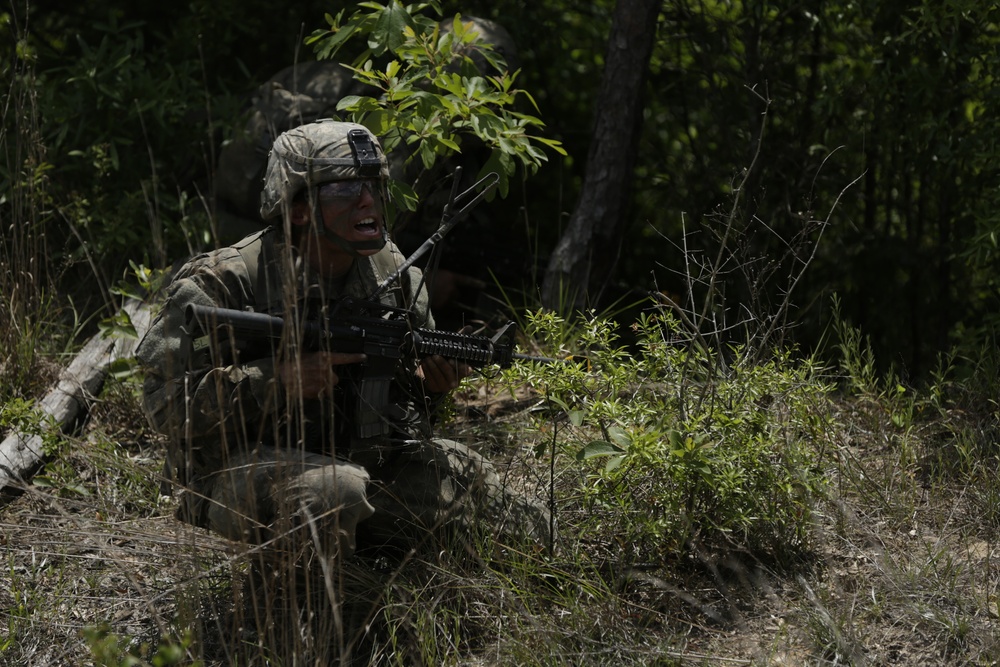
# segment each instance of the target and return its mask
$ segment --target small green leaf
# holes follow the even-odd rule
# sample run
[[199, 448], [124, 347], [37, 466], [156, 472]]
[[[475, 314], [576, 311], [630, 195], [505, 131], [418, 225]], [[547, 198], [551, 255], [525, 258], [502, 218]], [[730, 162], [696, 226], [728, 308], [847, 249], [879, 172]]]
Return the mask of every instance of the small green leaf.
[[460, 146], [453, 140], [449, 138], [439, 137], [438, 141], [445, 146], [451, 150], [457, 153], [461, 152]]
[[397, 180], [390, 180], [388, 184], [389, 196], [393, 203], [398, 207], [407, 211], [412, 211], [416, 210], [418, 199], [416, 192], [407, 183]]
[[53, 482], [48, 476], [44, 475], [36, 475], [32, 480], [32, 485], [37, 487], [44, 488], [54, 488], [55, 484]]
[[607, 473], [611, 472], [619, 467], [626, 457], [624, 454], [621, 454], [616, 456], [612, 456], [607, 462], [604, 469], [604, 472]]
[[433, 149], [429, 142], [421, 143], [418, 149], [418, 152], [425, 169], [429, 170], [434, 166], [436, 159]]
[[612, 441], [623, 449], [627, 449], [631, 442], [631, 438], [625, 430], [618, 426], [611, 426], [608, 430], [608, 434]]
[[[393, 128], [393, 114], [383, 109], [376, 109], [366, 114], [362, 120], [362, 124], [369, 128], [376, 136], [385, 137]], [[391, 142], [383, 139], [383, 147], [387, 152], [391, 150]]]
[[576, 457], [577, 461], [582, 461], [599, 456], [610, 456], [624, 454], [623, 450], [611, 442], [600, 440], [595, 440], [590, 442], [577, 452]]
[[343, 97], [337, 104], [337, 110], [369, 112], [375, 111], [381, 109], [379, 102], [373, 98], [369, 97], [352, 95]]
[[119, 380], [127, 378], [133, 375], [137, 372], [138, 368], [136, 361], [132, 358], [121, 358], [115, 360], [109, 365], [108, 372], [111, 377]]
[[406, 9], [395, 0], [393, 0], [380, 14], [370, 35], [368, 43], [370, 48], [377, 54], [381, 54], [388, 50], [394, 52], [405, 42], [405, 30], [408, 26], [412, 27], [412, 20]]
[[133, 339], [138, 339], [138, 334], [127, 312], [121, 311], [113, 317], [105, 319], [98, 323], [98, 327], [104, 336], [109, 337], [121, 337]]
[[550, 402], [554, 403], [557, 407], [561, 408], [565, 412], [569, 412], [570, 408], [566, 401], [558, 396], [551, 395], [547, 397]]

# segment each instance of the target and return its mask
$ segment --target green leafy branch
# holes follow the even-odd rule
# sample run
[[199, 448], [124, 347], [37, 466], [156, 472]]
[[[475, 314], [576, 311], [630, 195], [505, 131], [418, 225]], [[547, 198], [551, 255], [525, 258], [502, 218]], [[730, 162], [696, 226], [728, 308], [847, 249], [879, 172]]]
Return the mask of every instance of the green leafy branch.
[[[365, 38], [366, 47], [349, 65], [357, 80], [380, 91], [378, 97], [346, 96], [337, 107], [381, 137], [386, 151], [404, 149], [410, 160], [418, 157], [426, 174], [432, 169], [440, 158], [461, 152], [463, 139], [474, 138], [492, 150], [489, 158], [481, 168], [480, 177], [491, 171], [500, 174], [498, 190], [505, 197], [509, 189], [509, 181], [519, 167], [532, 174], [548, 159], [544, 148], [566, 155], [559, 141], [531, 134], [545, 125], [537, 116], [513, 110], [521, 97], [527, 99], [537, 113], [537, 103], [527, 91], [513, 87], [519, 72], [509, 72], [506, 61], [488, 43], [479, 40], [479, 34], [473, 24], [456, 15], [448, 30], [421, 12], [431, 8], [440, 15], [440, 7], [434, 2], [404, 6], [394, 0], [387, 5], [368, 2], [358, 4], [358, 9], [345, 18], [345, 12], [325, 16], [330, 28], [315, 31], [307, 40], [321, 60], [332, 58], [356, 38]], [[419, 190], [397, 182], [390, 185], [395, 200], [408, 210], [415, 209]], [[477, 65], [474, 55], [486, 64]]]

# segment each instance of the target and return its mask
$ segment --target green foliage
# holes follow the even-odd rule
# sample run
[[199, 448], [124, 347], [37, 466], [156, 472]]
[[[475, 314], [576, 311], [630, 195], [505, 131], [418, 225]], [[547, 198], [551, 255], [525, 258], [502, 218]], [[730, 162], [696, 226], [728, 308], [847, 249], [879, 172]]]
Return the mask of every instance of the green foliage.
[[177, 665], [189, 665], [196, 667], [203, 664], [200, 660], [193, 661], [188, 660], [187, 649], [193, 643], [189, 634], [179, 640], [165, 636], [156, 647], [143, 643], [136, 645], [128, 639], [112, 632], [107, 624], [86, 628], [83, 633], [84, 638], [90, 648], [95, 665], [102, 667], [169, 667]]
[[46, 376], [38, 371], [45, 355], [62, 352], [66, 336], [51, 332], [56, 318], [56, 308], [51, 298], [44, 293], [33, 297], [22, 289], [25, 285], [16, 279], [0, 280], [0, 284], [13, 288], [0, 299], [0, 306], [3, 310], [3, 318], [11, 323], [0, 332], [3, 349], [0, 354], [0, 404], [8, 400], [37, 394], [42, 388], [39, 381]]
[[51, 455], [57, 452], [61, 446], [62, 441], [59, 431], [50, 415], [35, 406], [34, 401], [14, 397], [6, 400], [0, 405], [0, 432], [17, 431], [28, 437], [38, 437], [41, 441], [42, 452], [46, 455]]
[[[95, 22], [90, 33], [77, 32], [68, 42], [48, 37], [57, 20], [52, 16], [40, 21], [26, 48], [32, 54], [8, 71], [16, 105], [5, 107], [2, 132], [11, 144], [0, 167], [0, 199], [11, 203], [11, 244], [4, 243], [4, 262], [23, 263], [28, 273], [51, 281], [65, 299], [79, 297], [85, 320], [97, 308], [106, 306], [107, 285], [137, 248], [144, 248], [160, 262], [167, 255], [167, 244], [179, 237], [163, 233], [165, 219], [170, 217], [171, 201], [177, 199], [166, 191], [176, 188], [159, 156], [167, 153], [168, 128], [181, 127], [196, 95], [196, 62], [177, 68], [151, 53], [142, 22], [119, 21], [113, 12], [106, 21]], [[45, 240], [36, 258], [24, 254], [34, 248], [18, 241], [18, 235]]]
[[[831, 428], [827, 385], [814, 362], [796, 360], [786, 352], [764, 363], [749, 363], [741, 348], [728, 349], [726, 355], [681, 342], [679, 326], [668, 310], [642, 315], [633, 326], [639, 352], [633, 356], [615, 337], [613, 324], [592, 317], [583, 329], [580, 344], [587, 361], [567, 364], [518, 364], [505, 374], [509, 383], [529, 385], [541, 393], [549, 407], [567, 416], [561, 451], [576, 457], [589, 473], [584, 490], [596, 524], [611, 526], [617, 540], [634, 548], [639, 560], [673, 554], [689, 543], [719, 546], [728, 542], [785, 560], [808, 548], [813, 502], [824, 486], [817, 465]], [[549, 312], [532, 316], [530, 334], [544, 340], [559, 340], [564, 321]]]
[[[654, 222], [635, 234], [650, 239], [655, 229], [677, 239], [682, 215], [696, 219], [714, 211], [757, 146], [755, 138], [767, 132], [757, 160], [758, 172], [742, 186], [749, 196], [748, 220], [766, 220], [775, 237], [761, 242], [764, 255], [781, 256], [784, 241], [817, 211], [827, 210], [847, 184], [863, 173], [861, 182], [845, 194], [831, 216], [828, 235], [802, 287], [820, 299], [799, 326], [799, 340], [818, 341], [830, 320], [823, 292], [831, 287], [843, 297], [844, 312], [868, 334], [881, 372], [893, 364], [923, 378], [944, 346], [959, 336], [978, 337], [983, 316], [997, 311], [993, 241], [995, 229], [996, 117], [982, 111], [994, 107], [1000, 93], [996, 78], [998, 9], [995, 5], [957, 1], [936, 3], [904, 1], [808, 4], [702, 3], [664, 8], [662, 32], [673, 36], [658, 42], [650, 74], [652, 89], [666, 92], [647, 111], [647, 158], [641, 161], [637, 206]], [[659, 248], [633, 239], [632, 247], [659, 260]], [[767, 104], [767, 124], [759, 129], [756, 115]], [[955, 255], [966, 250], [980, 265]]]
[[[42, 111], [40, 141], [44, 144], [48, 177], [61, 185], [50, 191], [50, 204], [54, 218], [69, 229], [77, 242], [67, 248], [69, 262], [86, 261], [97, 270], [106, 257], [126, 257], [136, 248], [151, 245], [158, 260], [163, 261], [168, 243], [180, 240], [178, 236], [163, 237], [164, 232], [175, 234], [179, 227], [164, 222], [180, 217], [178, 196], [169, 192], [176, 187], [176, 175], [169, 165], [169, 142], [195, 139], [196, 133], [182, 139], [173, 128], [186, 127], [196, 130], [187, 119], [203, 98], [197, 61], [162, 62], [147, 40], [148, 27], [141, 21], [121, 21], [113, 11], [106, 20], [95, 22], [91, 35], [78, 34], [72, 39], [74, 55], [22, 82], [36, 89]], [[98, 278], [108, 285], [110, 276], [100, 272]], [[61, 50], [71, 50], [68, 43]]]
[[[535, 104], [528, 92], [513, 87], [518, 73], [510, 73], [502, 57], [485, 44], [476, 42], [476, 32], [456, 15], [449, 31], [443, 31], [437, 22], [419, 13], [429, 8], [441, 13], [436, 3], [404, 5], [392, 0], [385, 6], [374, 3], [359, 3], [360, 8], [345, 18], [343, 10], [335, 16], [326, 15], [330, 28], [316, 31], [307, 39], [320, 59], [333, 58], [353, 39], [365, 39], [367, 46], [351, 63], [356, 79], [381, 91], [379, 98], [350, 96], [340, 101], [338, 107], [382, 137], [388, 152], [404, 146], [412, 159], [419, 158], [424, 170], [431, 171], [440, 158], [461, 152], [463, 139], [472, 137], [491, 149], [491, 155], [481, 170], [480, 177], [493, 170], [500, 175], [499, 193], [506, 197], [510, 180], [519, 165], [532, 174], [547, 158], [543, 146], [565, 155], [560, 142], [528, 133], [544, 126], [538, 117], [514, 110], [520, 96]], [[392, 186], [394, 199], [410, 211], [416, 207], [416, 191], [408, 185], [396, 181]], [[479, 70], [472, 55], [484, 59], [483, 69], [493, 70], [495, 74]]]
[[[491, 203], [496, 219], [524, 220], [544, 257], [561, 232], [560, 220], [573, 205], [589, 144], [594, 105], [614, 102], [594, 99], [614, 2], [368, 3], [334, 8], [312, 1], [279, 7], [254, 0], [193, 1], [187, 12], [168, 12], [156, 4], [96, 0], [85, 12], [3, 12], [4, 75], [12, 93], [3, 118], [0, 206], [6, 243], [30, 227], [45, 240], [34, 265], [10, 274], [45, 286], [46, 271], [85, 295], [104, 294], [129, 259], [160, 264], [212, 243], [211, 168], [218, 145], [233, 125], [244, 92], [294, 60], [299, 26], [330, 12], [329, 27], [309, 37], [320, 57], [347, 56], [362, 79], [379, 87], [379, 100], [345, 102], [357, 117], [382, 126], [398, 120], [417, 165], [429, 164], [474, 140], [493, 141], [493, 168], [506, 178], [518, 164], [538, 172], [525, 185], [525, 196]], [[664, 5], [650, 71], [632, 213], [614, 289], [648, 285], [651, 266], [684, 272], [666, 244], [684, 237], [683, 225], [716, 213], [765, 134], [754, 176], [743, 185], [747, 221], [776, 232], [757, 241], [760, 257], [777, 256], [815, 210], [827, 211], [849, 182], [865, 177], [839, 201], [813, 268], [796, 291], [809, 309], [796, 333], [806, 346], [820, 339], [828, 324], [826, 290], [842, 294], [844, 313], [867, 333], [881, 371], [899, 361], [911, 376], [925, 377], [942, 348], [959, 341], [974, 351], [996, 325], [998, 272], [997, 123], [998, 8], [990, 3], [867, 0], [853, 3], [692, 3]], [[522, 69], [483, 75], [466, 62], [463, 26], [444, 34], [430, 17], [455, 11], [499, 20], [512, 32]], [[545, 118], [545, 133], [570, 155], [543, 162], [549, 150], [536, 119]], [[412, 208], [412, 194], [397, 182], [396, 200]], [[780, 298], [780, 289], [772, 285], [759, 299]], [[665, 291], [676, 291], [671, 277], [662, 278]]]

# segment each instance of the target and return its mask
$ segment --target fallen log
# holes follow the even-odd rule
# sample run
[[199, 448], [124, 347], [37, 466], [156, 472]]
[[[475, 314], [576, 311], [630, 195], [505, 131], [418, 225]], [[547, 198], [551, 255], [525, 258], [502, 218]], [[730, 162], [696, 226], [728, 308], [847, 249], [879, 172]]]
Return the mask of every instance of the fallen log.
[[[137, 333], [137, 337], [109, 337], [103, 332], [92, 337], [62, 373], [56, 387], [41, 400], [36, 407], [51, 418], [50, 427], [63, 432], [87, 411], [100, 392], [109, 368], [115, 361], [133, 356], [137, 344], [149, 327], [151, 316], [148, 306], [135, 299], [129, 299], [123, 307]], [[0, 444], [0, 490], [10, 486], [23, 486], [44, 459], [42, 435], [16, 431], [9, 434]]]

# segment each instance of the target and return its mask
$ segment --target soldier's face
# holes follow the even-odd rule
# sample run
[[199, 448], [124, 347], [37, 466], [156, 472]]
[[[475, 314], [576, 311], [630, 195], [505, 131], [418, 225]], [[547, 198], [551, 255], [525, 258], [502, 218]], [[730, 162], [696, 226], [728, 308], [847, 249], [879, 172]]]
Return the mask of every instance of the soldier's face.
[[[318, 198], [323, 217], [323, 223], [327, 229], [349, 242], [377, 241], [382, 238], [384, 224], [384, 212], [381, 200], [377, 193], [379, 185], [377, 181], [345, 181], [329, 183], [319, 187]], [[376, 254], [379, 250], [364, 250], [359, 253], [365, 256]]]

